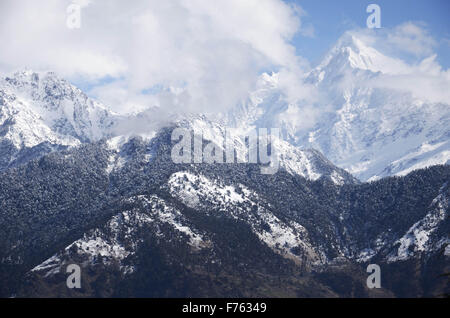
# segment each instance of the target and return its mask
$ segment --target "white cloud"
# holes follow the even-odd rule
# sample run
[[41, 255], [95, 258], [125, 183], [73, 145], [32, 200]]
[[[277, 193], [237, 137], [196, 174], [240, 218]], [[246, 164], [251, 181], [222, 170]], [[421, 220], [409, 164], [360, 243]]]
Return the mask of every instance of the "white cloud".
[[[176, 110], [222, 110], [235, 105], [253, 86], [262, 69], [277, 68], [301, 75], [305, 62], [295, 55], [295, 49], [289, 42], [301, 26], [298, 11], [280, 0], [193, 0], [153, 1], [135, 0], [132, 4], [118, 0], [85, 0], [69, 1], [53, 0], [37, 1], [31, 0], [17, 1], [7, 0], [0, 3], [0, 35], [3, 45], [0, 51], [1, 69], [9, 72], [25, 67], [40, 70], [53, 70], [66, 78], [102, 83], [99, 79], [109, 77], [119, 79], [116, 83], [100, 84], [91, 91], [117, 111], [124, 112], [133, 109], [133, 105], [148, 106], [153, 103]], [[73, 2], [82, 6], [80, 30], [66, 28], [67, 6]], [[164, 95], [157, 99], [141, 92], [160, 84]], [[312, 34], [311, 29], [305, 29], [307, 33]], [[174, 91], [179, 92], [168, 98]]]
[[[302, 36], [307, 37], [314, 38], [315, 36], [315, 30], [314, 26], [310, 23], [303, 23], [303, 21], [301, 21], [302, 23], [299, 32]], [[296, 4], [291, 4], [291, 7], [296, 13], [299, 17], [304, 17], [308, 16], [308, 14], [303, 8]]]
[[[3, 44], [0, 50], [0, 68], [3, 73], [27, 67], [37, 70], [52, 70], [72, 81], [94, 84], [90, 92], [118, 112], [136, 111], [157, 105], [161, 118], [170, 118], [171, 114], [195, 111], [214, 112], [232, 107], [252, 90], [262, 70], [278, 71], [280, 87], [288, 104], [305, 106], [292, 106], [286, 113], [294, 125], [297, 118], [306, 116], [311, 126], [318, 114], [313, 106], [324, 99], [314, 88], [304, 83], [303, 78], [309, 63], [295, 54], [295, 49], [289, 42], [296, 33], [306, 36], [314, 36], [314, 27], [301, 21], [306, 14], [301, 7], [287, 4], [279, 0], [174, 0], [170, 1], [150, 0], [134, 0], [133, 5], [121, 0], [42, 0], [1, 0], [0, 5], [0, 38]], [[385, 68], [401, 71], [383, 75], [369, 85], [404, 90], [422, 98], [449, 103], [449, 71], [442, 70], [432, 54], [436, 42], [430, 35], [423, 24], [408, 22], [391, 29], [371, 30], [367, 29], [354, 31], [365, 43], [393, 57]], [[66, 27], [67, 5], [77, 3], [81, 8], [81, 29], [70, 29]], [[416, 61], [408, 63], [402, 59], [402, 54], [412, 55]]]
[[[390, 29], [386, 28], [381, 30], [374, 30], [365, 29], [352, 31], [356, 36], [366, 44], [389, 56], [380, 55], [382, 58], [383, 69], [382, 73], [372, 79], [360, 84], [385, 89], [392, 89], [407, 92], [413, 96], [430, 102], [450, 104], [450, 93], [448, 89], [450, 86], [450, 70], [444, 70], [437, 61], [434, 51], [437, 42], [430, 36], [423, 23], [418, 23], [408, 22]], [[404, 54], [408, 54], [413, 58], [408, 59]]]
[[413, 96], [429, 102], [438, 103], [450, 104], [450, 90], [448, 89], [450, 86], [450, 70], [442, 70], [441, 66], [435, 61], [436, 55], [432, 55], [416, 65], [411, 65], [408, 72], [401, 74], [393, 74], [395, 75], [384, 74], [369, 82], [369, 85], [380, 88], [391, 89], [408, 92]]
[[387, 38], [387, 43], [395, 47], [396, 49], [419, 56], [424, 56], [432, 54], [433, 49], [436, 45], [436, 41], [431, 37], [426, 29], [420, 25], [416, 24], [412, 22], [408, 22], [395, 27], [392, 31], [388, 33]]
[[363, 29], [356, 29], [350, 32], [354, 33], [367, 44], [376, 48], [382, 52], [392, 56], [414, 59], [426, 57], [432, 55], [437, 44], [437, 42], [429, 33], [426, 26], [423, 22], [413, 22], [409, 21], [396, 26], [392, 28], [372, 29], [365, 28]]

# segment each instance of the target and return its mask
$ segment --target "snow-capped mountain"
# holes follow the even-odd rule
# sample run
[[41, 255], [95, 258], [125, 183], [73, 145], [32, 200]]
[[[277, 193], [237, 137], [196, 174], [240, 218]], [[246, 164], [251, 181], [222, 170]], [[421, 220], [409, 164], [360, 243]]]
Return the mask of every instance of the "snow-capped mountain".
[[[261, 77], [257, 90], [251, 93], [246, 105], [240, 106], [229, 115], [230, 121], [233, 125], [254, 125], [262, 127], [281, 127], [286, 140], [296, 146], [317, 149], [336, 165], [347, 170], [361, 180], [372, 180], [391, 175], [404, 175], [413, 170], [437, 164], [446, 164], [450, 159], [450, 105], [425, 100], [408, 91], [376, 85], [387, 76], [399, 75], [407, 76], [411, 67], [401, 60], [387, 56], [367, 45], [354, 34], [349, 33], [344, 35], [325, 57], [323, 61], [307, 75], [305, 82], [316, 88], [322, 98], [316, 105], [289, 104], [281, 91], [277, 73], [271, 75], [265, 74]], [[311, 128], [306, 128], [301, 122], [309, 117], [301, 117], [302, 112], [308, 111], [308, 107], [313, 107], [317, 116]], [[416, 68], [425, 68], [430, 59], [426, 59]]]
[[[26, 70], [0, 80], [0, 130], [2, 134], [1, 147], [3, 155], [0, 160], [0, 170], [15, 166], [50, 152], [106, 138], [111, 138], [110, 144], [114, 148], [114, 143], [125, 143], [132, 135], [120, 128], [121, 124], [127, 126], [126, 121], [133, 122], [139, 114], [127, 116], [119, 116], [109, 111], [106, 106], [88, 97], [80, 90], [51, 72], [45, 73], [38, 73]], [[277, 147], [278, 160], [281, 168], [293, 174], [297, 174], [314, 181], [323, 176], [331, 179], [338, 184], [356, 181], [347, 172], [336, 167], [317, 151], [312, 149], [301, 150], [281, 139], [277, 139], [273, 144]], [[220, 122], [213, 122], [204, 116], [193, 115], [176, 123], [182, 127], [201, 132], [206, 140], [222, 145], [225, 137], [226, 126]], [[238, 154], [244, 154], [247, 150], [241, 140], [236, 140], [235, 145]], [[155, 131], [147, 131], [143, 130], [137, 134], [148, 139], [155, 135]], [[250, 127], [241, 127], [244, 134]], [[112, 162], [111, 170], [115, 164], [122, 164]]]
[[[52, 295], [87, 296], [97, 295], [168, 296], [231, 296], [310, 295], [344, 296], [357, 290], [363, 297], [374, 294], [365, 287], [365, 265], [370, 262], [384, 265], [385, 284], [392, 284], [384, 292], [402, 296], [432, 295], [446, 290], [437, 275], [449, 270], [449, 165], [440, 165], [407, 173], [417, 168], [449, 162], [450, 116], [449, 105], [421, 100], [411, 93], [368, 85], [387, 75], [408, 72], [408, 64], [384, 55], [351, 34], [346, 34], [315, 69], [308, 74], [306, 82], [323, 94], [318, 118], [310, 126], [295, 122], [303, 107], [313, 106], [288, 103], [279, 85], [278, 74], [263, 74], [255, 91], [249, 93], [248, 101], [222, 116], [191, 115], [159, 129], [128, 133], [123, 128], [152, 118], [151, 109], [142, 114], [119, 117], [66, 81], [51, 73], [20, 72], [0, 80], [0, 279], [0, 295], [16, 293], [34, 296], [42, 290]], [[223, 151], [229, 126], [241, 132], [233, 141], [236, 157], [245, 158], [249, 150], [244, 136], [256, 128], [281, 128], [281, 137], [270, 140], [271, 153], [276, 153], [279, 168], [276, 174], [261, 174], [259, 163], [235, 164], [174, 163], [171, 156], [173, 130], [180, 127], [202, 135], [203, 141]], [[72, 263], [82, 265], [87, 288], [74, 294], [65, 287], [65, 267]], [[20, 289], [17, 276], [28, 278], [26, 291]], [[353, 286], [343, 288], [338, 278], [342, 274]], [[362, 179], [375, 182], [361, 183], [342, 167]], [[403, 177], [374, 180], [391, 174]], [[411, 280], [402, 278], [413, 269]]]
[[0, 161], [0, 170], [19, 164], [54, 150], [58, 150], [88, 142], [92, 142], [100, 139], [109, 136], [114, 116], [108, 109], [98, 102], [89, 98], [80, 90], [51, 72], [39, 73], [26, 70], [4, 78], [0, 79], [0, 151], [2, 155]]
[[[333, 174], [328, 168], [326, 174], [317, 165], [324, 166], [324, 160], [328, 160], [363, 181], [378, 179], [385, 176], [404, 175], [413, 170], [439, 164], [446, 164], [450, 159], [450, 105], [430, 101], [416, 96], [413, 92], [376, 85], [386, 76], [407, 75], [412, 67], [399, 59], [387, 56], [368, 45], [354, 34], [348, 32], [334, 46], [319, 65], [306, 76], [305, 82], [318, 92], [321, 97], [317, 103], [310, 105], [300, 102], [292, 104], [286, 98], [280, 86], [277, 73], [261, 75], [255, 91], [250, 92], [246, 102], [237, 106], [223, 116], [208, 117], [200, 115], [194, 115], [180, 122], [188, 122], [188, 128], [203, 130], [211, 140], [224, 133], [226, 127], [238, 128], [244, 133], [256, 128], [281, 128], [281, 138], [274, 145], [279, 147], [281, 167], [289, 171], [314, 180], [323, 175]], [[104, 105], [90, 99], [78, 89], [51, 73], [39, 74], [24, 70], [4, 79], [0, 83], [1, 104], [0, 131], [2, 135], [2, 151], [11, 155], [7, 158], [2, 157], [1, 169], [19, 164], [50, 151], [113, 136], [112, 127], [129, 119], [111, 114]], [[426, 59], [415, 68], [425, 68], [430, 61]], [[341, 172], [334, 172], [334, 180], [342, 180]], [[304, 115], [312, 110], [315, 114], [313, 119]], [[143, 116], [154, 119], [149, 109]], [[154, 135], [155, 131], [148, 132], [142, 131], [141, 135]], [[114, 133], [127, 134], [118, 128]]]

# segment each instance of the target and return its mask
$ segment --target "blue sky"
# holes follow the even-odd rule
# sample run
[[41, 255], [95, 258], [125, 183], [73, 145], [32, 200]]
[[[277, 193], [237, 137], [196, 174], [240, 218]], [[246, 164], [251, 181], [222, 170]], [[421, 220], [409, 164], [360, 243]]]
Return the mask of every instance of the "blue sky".
[[381, 11], [381, 23], [383, 28], [391, 28], [409, 21], [424, 23], [425, 27], [435, 39], [437, 43], [435, 51], [438, 55], [438, 60], [444, 68], [450, 67], [450, 1], [446, 0], [338, 0], [288, 0], [287, 3], [299, 4], [308, 14], [302, 17], [302, 24], [312, 24], [314, 31], [314, 38], [297, 35], [294, 39], [298, 54], [305, 57], [313, 64], [318, 61], [346, 30], [366, 27], [366, 20], [369, 15], [366, 11], [367, 6], [372, 3], [380, 5]]

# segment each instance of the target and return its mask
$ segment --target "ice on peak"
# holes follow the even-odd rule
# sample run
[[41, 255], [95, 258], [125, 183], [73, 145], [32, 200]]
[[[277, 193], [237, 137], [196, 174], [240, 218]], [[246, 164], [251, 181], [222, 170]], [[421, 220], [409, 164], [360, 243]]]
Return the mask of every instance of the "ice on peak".
[[368, 71], [375, 73], [381, 72], [387, 74], [401, 74], [406, 72], [409, 68], [407, 64], [400, 60], [392, 57], [387, 56], [368, 44], [364, 39], [351, 32], [346, 32], [337, 42], [337, 44], [332, 48], [323, 61], [316, 69], [321, 71], [326, 70], [330, 73], [342, 72], [344, 70], [349, 70], [356, 69]]
[[365, 42], [352, 32], [345, 32], [338, 40], [336, 44], [333, 49], [336, 50], [342, 48], [349, 48], [353, 50], [358, 53], [363, 51], [366, 49], [370, 49], [368, 45], [365, 44]]
[[[30, 160], [49, 151], [63, 147], [77, 146], [81, 143], [96, 141], [110, 136], [110, 131], [114, 124], [116, 116], [99, 103], [86, 96], [82, 91], [52, 72], [36, 72], [26, 69], [0, 79], [0, 129], [4, 132], [2, 141], [9, 147], [4, 164], [0, 166], [1, 170], [15, 165], [15, 160], [24, 154], [34, 153], [31, 155], [27, 155]], [[30, 152], [28, 150], [35, 147], [40, 147], [38, 151]]]
[[264, 72], [258, 79], [257, 87], [264, 87], [268, 86], [274, 88], [278, 86], [279, 74], [280, 73], [276, 73], [272, 72], [271, 74]]

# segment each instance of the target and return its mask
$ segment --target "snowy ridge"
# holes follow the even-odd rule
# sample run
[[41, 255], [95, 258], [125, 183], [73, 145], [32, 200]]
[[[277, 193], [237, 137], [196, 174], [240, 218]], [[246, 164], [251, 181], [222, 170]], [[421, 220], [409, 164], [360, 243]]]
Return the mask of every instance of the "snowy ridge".
[[304, 262], [306, 258], [309, 262], [317, 264], [324, 261], [321, 254], [314, 249], [309, 241], [306, 229], [301, 225], [295, 222], [285, 222], [276, 217], [271, 210], [270, 204], [264, 203], [264, 201], [258, 194], [242, 185], [232, 186], [228, 186], [216, 180], [211, 180], [204, 176], [191, 173], [186, 171], [173, 173], [168, 182], [169, 192], [186, 205], [203, 211], [209, 214], [212, 207], [219, 212], [249, 224], [252, 230], [262, 241], [279, 254], [299, 262]]
[[[90, 264], [94, 264], [99, 261], [99, 257], [101, 257], [101, 262], [105, 264], [110, 264], [114, 261], [121, 261], [134, 252], [136, 245], [132, 244], [126, 249], [123, 241], [119, 239], [120, 232], [124, 232], [128, 237], [141, 226], [152, 221], [149, 217], [143, 214], [133, 214], [130, 212], [124, 212], [113, 217], [107, 224], [108, 232], [97, 229], [91, 231], [78, 240], [66, 247], [63, 252], [56, 254], [41, 264], [33, 268], [32, 271], [46, 271], [45, 277], [58, 273], [63, 265], [67, 263], [68, 259], [72, 257], [74, 252], [85, 259], [85, 265]], [[133, 224], [131, 224], [130, 219], [133, 219]]]
[[450, 239], [448, 236], [435, 239], [432, 234], [438, 229], [439, 224], [447, 218], [448, 218], [449, 198], [445, 195], [445, 191], [448, 185], [445, 183], [440, 190], [440, 194], [434, 199], [431, 205], [431, 210], [424, 218], [417, 222], [407, 231], [405, 235], [395, 242], [394, 245], [400, 245], [392, 251], [388, 257], [388, 262], [393, 262], [406, 260], [419, 253], [434, 251], [438, 250], [445, 244], [450, 244]]
[[127, 257], [134, 255], [138, 247], [142, 240], [138, 235], [140, 229], [144, 227], [151, 227], [155, 229], [158, 236], [163, 234], [158, 232], [158, 224], [167, 224], [171, 226], [175, 232], [180, 235], [188, 238], [188, 244], [194, 249], [201, 249], [209, 246], [210, 243], [196, 230], [191, 228], [179, 211], [169, 205], [163, 200], [154, 195], [148, 196], [141, 195], [124, 200], [127, 204], [139, 204], [146, 209], [145, 213], [129, 210], [120, 213], [114, 216], [106, 223], [104, 227], [94, 229], [83, 235], [83, 237], [67, 246], [64, 250], [54, 255], [31, 270], [39, 272], [45, 271], [45, 277], [55, 274], [60, 272], [61, 267], [66, 264], [75, 257], [82, 257], [84, 265], [100, 263], [107, 265], [117, 261], [124, 273], [129, 273], [133, 271], [133, 267], [122, 264]]
[[[135, 138], [145, 144], [149, 144], [151, 140], [155, 137], [156, 133], [152, 132], [147, 134], [142, 134], [138, 136], [134, 135], [122, 135], [116, 136], [106, 140], [106, 148], [110, 154], [108, 160], [108, 164], [106, 168], [106, 173], [110, 174], [115, 171], [118, 171], [124, 167], [134, 156], [132, 152], [130, 153], [129, 147], [129, 143]], [[148, 164], [152, 158], [153, 154], [150, 149], [146, 149], [148, 150], [140, 161], [142, 165]]]
[[[58, 149], [76, 146], [86, 142], [93, 142], [110, 135], [110, 130], [114, 122], [114, 115], [101, 104], [88, 98], [83, 92], [51, 72], [43, 73], [37, 73], [30, 71], [16, 72], [12, 77], [0, 78], [0, 146], [7, 155], [0, 161], [0, 170], [12, 165], [27, 151], [36, 155]], [[35, 154], [32, 149], [39, 149]], [[27, 159], [21, 157], [22, 161]]]
[[[322, 177], [327, 178], [339, 185], [346, 183], [352, 183], [358, 181], [344, 170], [336, 167], [319, 152], [313, 149], [301, 149], [280, 138], [274, 138], [271, 142], [277, 156], [277, 160], [280, 168], [285, 170], [292, 175], [298, 175], [313, 181]], [[191, 118], [177, 122], [179, 126], [192, 131], [197, 134], [202, 134], [205, 141], [215, 143], [223, 152], [225, 149], [225, 143], [227, 127], [219, 120], [213, 121], [204, 116], [191, 116]], [[248, 158], [249, 149], [244, 140], [245, 136], [256, 129], [256, 126], [247, 126], [243, 125], [238, 128], [233, 128], [233, 143], [238, 162], [245, 162]], [[270, 135], [270, 128], [268, 132]]]
[[357, 69], [375, 73], [379, 72], [387, 74], [399, 74], [406, 73], [408, 69], [407, 64], [398, 59], [384, 55], [374, 48], [367, 45], [356, 35], [351, 32], [346, 32], [338, 41], [314, 71], [313, 74], [320, 74], [317, 82], [320, 82], [327, 77], [327, 73], [337, 75], [350, 69], [356, 70]]
[[197, 175], [189, 172], [178, 172], [171, 175], [168, 181], [169, 190], [171, 194], [179, 199], [187, 206], [193, 208], [205, 208], [210, 204], [216, 206], [225, 213], [230, 213], [227, 208], [231, 205], [241, 203], [253, 204], [252, 202], [248, 197], [252, 193], [242, 185], [238, 185], [239, 189], [238, 191], [235, 186], [230, 186], [219, 183], [219, 181], [213, 181], [201, 175]]
[[181, 233], [189, 238], [189, 243], [192, 247], [199, 248], [203, 248], [209, 244], [197, 230], [191, 228], [186, 224], [186, 220], [180, 212], [174, 208], [170, 206], [164, 201], [155, 196], [148, 198], [145, 196], [138, 196], [136, 199], [142, 202], [145, 208], [150, 209], [153, 220], [160, 222], [166, 223], [170, 225], [177, 231]]

